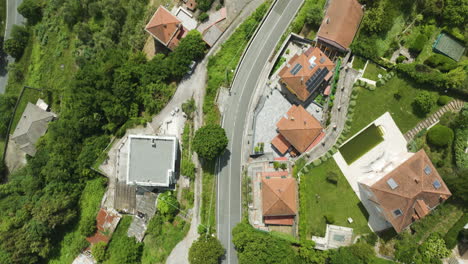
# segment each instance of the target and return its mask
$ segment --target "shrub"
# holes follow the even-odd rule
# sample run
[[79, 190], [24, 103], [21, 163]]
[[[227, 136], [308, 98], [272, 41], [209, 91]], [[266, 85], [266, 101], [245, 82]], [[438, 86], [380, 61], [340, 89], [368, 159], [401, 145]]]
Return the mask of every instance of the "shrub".
[[428, 40], [427, 36], [424, 34], [419, 34], [410, 46], [409, 49], [409, 51], [413, 53], [418, 54], [421, 52], [424, 47], [424, 46]]
[[193, 180], [195, 177], [195, 164], [190, 160], [186, 158], [182, 158], [181, 167], [181, 174]]
[[451, 143], [452, 142], [454, 137], [454, 134], [453, 130], [448, 127], [441, 125], [438, 124], [433, 127], [428, 131], [427, 136], [428, 143], [434, 146], [439, 147], [444, 147]]
[[197, 6], [197, 8], [204, 12], [205, 12], [209, 10], [210, 10], [212, 3], [213, 5], [214, 0], [196, 0]]
[[225, 250], [220, 242], [217, 238], [210, 236], [201, 236], [198, 240], [193, 243], [189, 250], [189, 260], [190, 264], [215, 264], [220, 263], [221, 258], [224, 254]]
[[83, 219], [79, 226], [79, 230], [80, 234], [84, 236], [84, 237], [88, 237], [94, 234], [96, 230], [96, 221], [95, 217], [91, 216]]
[[349, 106], [353, 107], [356, 106], [357, 103], [356, 100], [351, 100], [349, 104]]
[[324, 218], [327, 224], [331, 224], [335, 223], [335, 221], [334, 216], [330, 214], [326, 214], [325, 216], [324, 214]]
[[208, 20], [209, 19], [209, 15], [206, 13], [205, 12], [201, 12], [198, 17], [198, 21], [202, 22], [202, 23]]
[[425, 115], [430, 112], [433, 107], [435, 104], [435, 98], [432, 94], [427, 91], [423, 91], [419, 93], [415, 99], [414, 104], [416, 112], [421, 115]]
[[440, 54], [435, 53], [425, 60], [424, 63], [425, 64], [431, 67], [436, 68], [442, 72], [449, 72], [449, 71], [454, 69], [457, 67], [457, 63], [455, 61], [448, 57]]
[[23, 17], [27, 18], [28, 23], [33, 24], [35, 24], [41, 20], [42, 16], [42, 10], [40, 5], [40, 1], [34, 0], [24, 0], [18, 7], [18, 13], [20, 13]]
[[406, 57], [402, 55], [401, 55], [396, 59], [396, 63], [401, 63], [406, 60]]
[[314, 160], [312, 164], [315, 166], [318, 166], [322, 163], [320, 159], [315, 159], [317, 160]]
[[457, 245], [459, 240], [460, 240], [462, 234], [460, 233], [464, 230], [464, 226], [468, 221], [468, 215], [466, 212], [452, 227], [445, 235], [443, 239], [444, 239], [447, 248], [449, 249], [453, 249]]
[[208, 230], [206, 226], [199, 224], [201, 225], [198, 225], [197, 231], [199, 235], [204, 235], [206, 234]]
[[444, 95], [440, 96], [439, 97], [437, 103], [438, 105], [443, 106], [450, 102], [450, 101], [452, 98], [448, 96]]
[[4, 49], [6, 53], [7, 53], [16, 59], [20, 59], [23, 54], [24, 50], [26, 47], [28, 43], [29, 37], [29, 33], [27, 29], [23, 26], [13, 25], [13, 27], [11, 33], [11, 39], [6, 40], [4, 43]]
[[338, 182], [338, 176], [335, 172], [331, 171], [330, 171], [328, 172], [327, 173], [326, 180], [331, 183], [336, 185]]
[[193, 146], [196, 153], [201, 157], [207, 160], [212, 160], [224, 152], [225, 148], [227, 147], [228, 141], [226, 134], [224, 130], [221, 126], [213, 124], [209, 124], [197, 130], [194, 137], [193, 142]]
[[106, 259], [105, 256], [107, 245], [105, 242], [101, 241], [92, 246], [91, 249], [92, 254], [94, 258], [98, 263], [102, 262]]
[[158, 210], [164, 218], [168, 221], [172, 222], [172, 221], [179, 211], [179, 207], [180, 207], [179, 203], [175, 196], [169, 191], [166, 192], [158, 196], [157, 207]]
[[465, 152], [466, 148], [468, 148], [468, 143], [466, 139], [468, 138], [468, 129], [464, 128], [466, 129], [457, 129], [455, 133], [455, 139], [454, 146], [455, 158], [456, 166], [461, 169], [465, 169], [468, 168], [468, 156]]

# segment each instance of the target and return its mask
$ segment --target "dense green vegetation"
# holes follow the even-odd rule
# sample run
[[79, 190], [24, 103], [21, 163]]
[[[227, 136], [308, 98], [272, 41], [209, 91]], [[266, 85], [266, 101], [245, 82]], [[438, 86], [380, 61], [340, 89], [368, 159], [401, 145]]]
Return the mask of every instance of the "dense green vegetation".
[[144, 240], [144, 244], [141, 262], [143, 264], [164, 263], [171, 252], [177, 244], [185, 237], [188, 232], [191, 224], [177, 215], [172, 222], [165, 221], [161, 215], [157, 214], [150, 221]]
[[221, 243], [217, 238], [210, 236], [201, 235], [198, 240], [194, 242], [190, 248], [189, 253], [189, 262], [192, 264], [218, 264], [225, 251]]
[[127, 232], [129, 227], [132, 220], [132, 216], [124, 216], [121, 220], [117, 228], [113, 234], [111, 240], [108, 245], [106, 252], [104, 264], [112, 264], [116, 263], [125, 264], [136, 264], [140, 263], [143, 245], [137, 242], [134, 237], [128, 237]]
[[[302, 239], [309, 239], [313, 235], [324, 236], [326, 228], [327, 219], [333, 221], [335, 225], [350, 227], [354, 229], [355, 234], [362, 234], [369, 233], [370, 229], [367, 225], [367, 213], [365, 209], [354, 192], [339, 168], [333, 159], [330, 159], [318, 166], [311, 168], [303, 168], [299, 187], [300, 215], [299, 230], [299, 234]], [[331, 183], [327, 178], [331, 172], [337, 175], [337, 183]], [[352, 225], [346, 221], [349, 216], [353, 219]]]
[[213, 160], [223, 153], [227, 147], [228, 141], [226, 134], [224, 130], [221, 126], [213, 124], [209, 124], [202, 127], [196, 131], [193, 142], [193, 146], [195, 151], [200, 157], [209, 161]]
[[173, 83], [186, 74], [190, 62], [204, 56], [205, 46], [199, 33], [191, 32], [180, 43], [179, 47], [167, 56], [160, 54], [149, 62], [140, 52], [146, 37], [140, 26], [146, 22], [147, 0], [140, 0], [131, 2], [116, 0], [68, 1], [44, 1], [41, 6], [42, 20], [35, 24], [28, 22], [28, 31], [32, 34], [23, 55], [16, 65], [24, 69], [22, 79], [11, 78], [6, 94], [16, 95], [23, 84], [47, 88], [47, 93], [26, 92], [15, 117], [16, 123], [27, 101], [42, 96], [61, 117], [49, 125], [49, 131], [39, 145], [37, 155], [30, 159], [26, 167], [10, 176], [9, 183], [0, 187], [0, 207], [5, 214], [1, 215], [0, 248], [3, 263], [36, 263], [49, 259], [53, 249], [63, 238], [65, 233], [80, 214], [80, 209], [77, 205], [86, 182], [99, 176], [89, 169], [108, 143], [108, 135], [119, 132], [120, 128], [136, 124], [160, 110], [170, 98], [174, 90]]

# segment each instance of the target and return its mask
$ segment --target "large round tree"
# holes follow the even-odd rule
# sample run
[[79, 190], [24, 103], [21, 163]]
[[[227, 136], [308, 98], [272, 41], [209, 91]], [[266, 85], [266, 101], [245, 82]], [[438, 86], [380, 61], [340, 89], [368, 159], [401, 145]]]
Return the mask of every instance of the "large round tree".
[[189, 262], [192, 264], [218, 264], [225, 251], [219, 240], [211, 236], [201, 236], [198, 240], [193, 243], [189, 251]]
[[198, 155], [203, 158], [207, 160], [212, 160], [224, 152], [225, 148], [227, 147], [228, 141], [225, 131], [221, 126], [212, 124], [202, 127], [196, 131], [193, 142], [193, 146]]
[[437, 147], [444, 147], [448, 145], [453, 141], [454, 137], [454, 133], [452, 129], [446, 126], [441, 125], [437, 124], [428, 131], [427, 135], [427, 139], [430, 144]]

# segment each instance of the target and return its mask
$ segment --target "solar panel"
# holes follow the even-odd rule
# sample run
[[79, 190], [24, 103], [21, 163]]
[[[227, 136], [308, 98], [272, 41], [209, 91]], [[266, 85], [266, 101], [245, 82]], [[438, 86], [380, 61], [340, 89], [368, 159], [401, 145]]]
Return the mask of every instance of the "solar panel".
[[433, 183], [434, 188], [439, 189], [441, 187], [441, 183], [437, 180], [436, 179]]
[[298, 72], [299, 71], [302, 69], [302, 65], [300, 64], [296, 64], [292, 69], [290, 72], [291, 74], [296, 75]]
[[321, 84], [324, 78], [328, 73], [329, 72], [328, 68], [320, 68], [308, 79], [306, 83], [307, 89], [308, 92], [310, 93], [317, 88], [317, 86]]
[[392, 190], [398, 187], [398, 185], [393, 178], [389, 178], [391, 179], [387, 180], [387, 184], [389, 185]]
[[399, 209], [397, 209], [393, 211], [393, 214], [397, 217], [402, 215], [403, 214], [401, 210]]
[[432, 170], [429, 165], [426, 165], [424, 169], [425, 174], [428, 175], [432, 172]]

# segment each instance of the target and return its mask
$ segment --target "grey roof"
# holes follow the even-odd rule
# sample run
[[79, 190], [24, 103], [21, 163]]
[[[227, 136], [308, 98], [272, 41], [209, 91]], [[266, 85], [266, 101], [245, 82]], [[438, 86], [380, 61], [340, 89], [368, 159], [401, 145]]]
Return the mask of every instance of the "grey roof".
[[127, 233], [129, 237], [135, 237], [140, 243], [143, 239], [147, 228], [147, 225], [152, 217], [153, 217], [156, 211], [156, 204], [157, 194], [150, 192], [146, 192], [142, 195], [136, 195], [137, 205], [136, 209], [138, 214], [138, 212], [144, 215], [141, 217], [137, 215], [133, 217], [133, 220], [129, 227]]
[[143, 186], [155, 186], [168, 187], [173, 183], [174, 179], [177, 145], [177, 139], [173, 137], [145, 136], [129, 136], [129, 154], [128, 165], [127, 184], [135, 184]]
[[215, 43], [223, 33], [216, 25], [214, 25], [212, 26], [204, 32], [203, 37], [203, 39], [210, 47], [214, 45]]
[[47, 131], [48, 123], [53, 120], [56, 116], [54, 113], [46, 111], [35, 105], [31, 103], [28, 103], [11, 138], [18, 146], [22, 150], [31, 156], [34, 156], [36, 152], [36, 149], [34, 145], [40, 137], [44, 135]]

